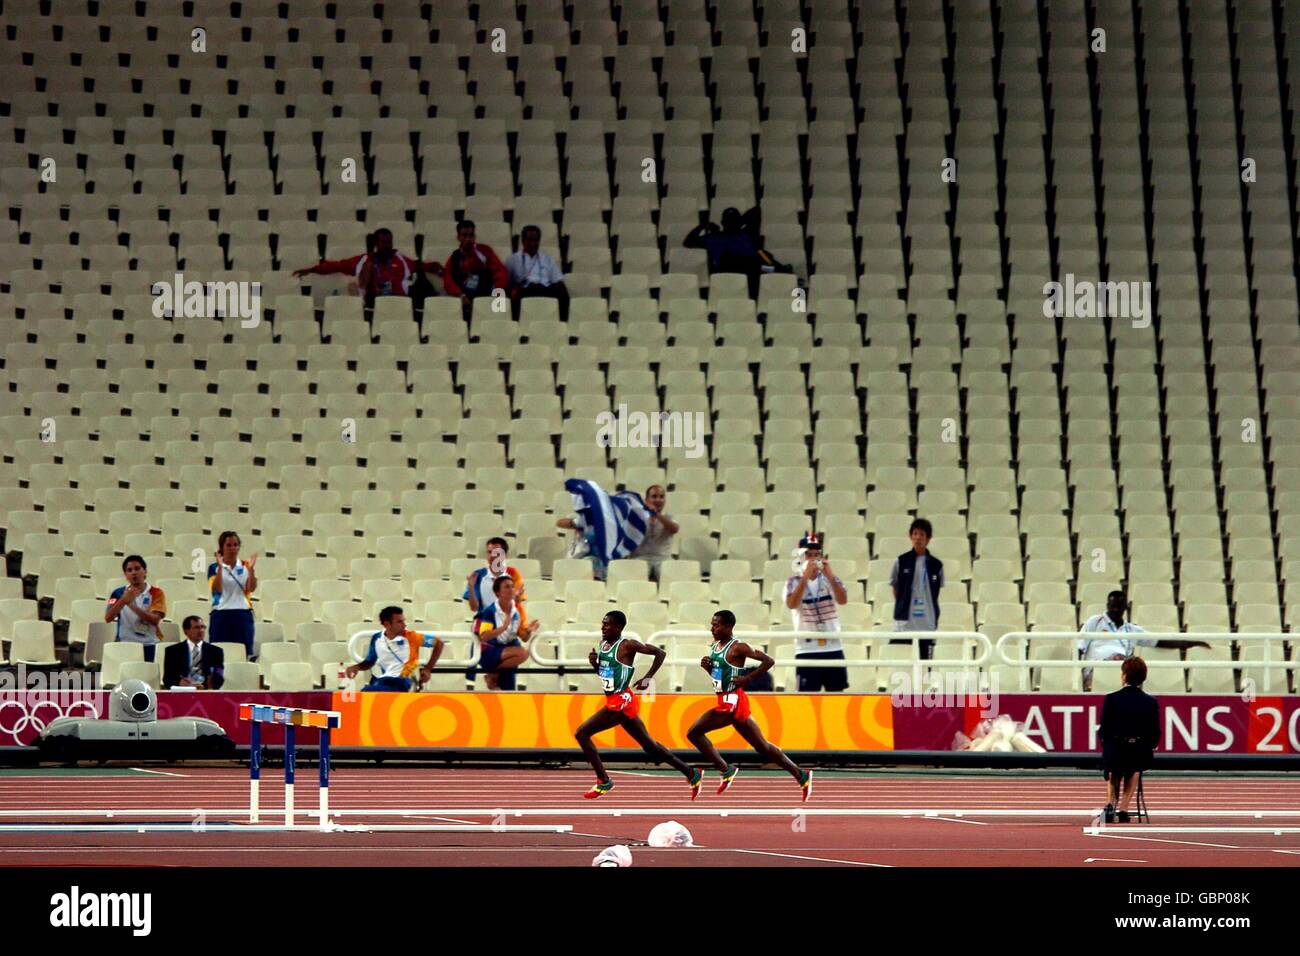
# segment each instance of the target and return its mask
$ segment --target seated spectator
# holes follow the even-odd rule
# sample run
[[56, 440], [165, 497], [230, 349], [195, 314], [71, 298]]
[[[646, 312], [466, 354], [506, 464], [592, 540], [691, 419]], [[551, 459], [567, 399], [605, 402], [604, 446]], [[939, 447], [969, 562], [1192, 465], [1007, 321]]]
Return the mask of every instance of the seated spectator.
[[1129, 822], [1129, 808], [1140, 774], [1152, 766], [1153, 752], [1160, 742], [1159, 704], [1155, 698], [1141, 690], [1147, 675], [1147, 666], [1141, 657], [1127, 657], [1121, 668], [1122, 688], [1105, 696], [1102, 706], [1098, 736], [1101, 742], [1103, 773], [1108, 785], [1104, 819], [1106, 823]]
[[491, 246], [476, 243], [476, 227], [472, 220], [464, 219], [457, 224], [458, 246], [447, 259], [442, 272], [446, 294], [460, 297], [468, 320], [474, 299], [491, 295], [494, 289], [506, 290], [509, 280], [507, 270]]
[[[1106, 612], [1089, 617], [1080, 630], [1085, 634], [1100, 634], [1113, 636], [1082, 639], [1078, 642], [1078, 652], [1081, 660], [1123, 661], [1133, 657], [1137, 646], [1151, 646], [1164, 649], [1210, 648], [1209, 644], [1202, 641], [1175, 639], [1126, 638], [1117, 635], [1130, 634], [1146, 634], [1145, 629], [1127, 620], [1126, 615], [1129, 609], [1125, 593], [1116, 589], [1108, 594]], [[1082, 671], [1083, 691], [1091, 691], [1093, 670], [1089, 668]]]
[[[514, 581], [510, 576], [500, 576], [493, 582], [494, 602], [483, 607], [474, 618], [473, 630], [480, 640], [481, 652], [478, 670], [484, 671], [486, 684], [489, 689], [513, 690], [515, 686], [515, 669], [528, 659], [529, 651], [522, 645], [536, 634], [540, 621], [529, 621], [523, 608], [515, 602]], [[467, 679], [474, 680], [475, 668], [467, 670]]]
[[129, 555], [123, 560], [122, 568], [127, 583], [116, 588], [110, 595], [105, 615], [105, 623], [117, 622], [116, 640], [143, 644], [145, 661], [155, 661], [156, 646], [163, 640], [160, 625], [167, 612], [166, 598], [162, 589], [147, 584], [147, 564], [140, 555]]
[[721, 226], [707, 221], [691, 230], [684, 239], [684, 247], [702, 249], [707, 252], [709, 273], [741, 273], [749, 278], [752, 297], [757, 295], [758, 279], [763, 270], [763, 262], [759, 254], [762, 247], [760, 232], [760, 215], [757, 206], [742, 215], [734, 206], [723, 210]]
[[671, 558], [673, 536], [680, 530], [679, 526], [665, 510], [666, 504], [666, 491], [662, 485], [652, 485], [647, 489], [644, 501], [651, 514], [644, 540], [629, 557], [646, 561], [649, 566], [649, 575], [652, 581], [658, 581], [661, 563]]
[[518, 318], [521, 300], [530, 297], [547, 297], [557, 299], [561, 320], [567, 321], [569, 300], [569, 294], [564, 282], [564, 274], [553, 258], [539, 250], [541, 231], [537, 225], [526, 225], [521, 232], [521, 249], [507, 258], [506, 264], [509, 280], [509, 293], [512, 299], [515, 317]]
[[322, 260], [314, 266], [297, 269], [292, 273], [296, 277], [311, 274], [345, 274], [354, 276], [368, 306], [379, 296], [411, 296], [412, 288], [425, 269], [441, 276], [444, 267], [438, 262], [421, 262], [396, 252], [393, 247], [392, 232], [386, 228], [381, 228], [367, 236], [367, 251], [360, 255], [338, 260]]
[[183, 620], [182, 629], [186, 640], [169, 645], [164, 651], [163, 686], [167, 688], [180, 687], [193, 687], [197, 689], [220, 689], [224, 681], [224, 653], [221, 648], [205, 641], [207, 627], [198, 615], [189, 615]]
[[524, 583], [521, 574], [515, 567], [507, 565], [508, 545], [504, 538], [494, 536], [486, 543], [485, 566], [470, 573], [467, 578], [467, 586], [462, 596], [476, 614], [481, 608], [495, 601], [493, 587], [498, 577], [509, 576], [514, 584], [515, 602], [522, 606], [527, 600]]
[[[444, 642], [435, 635], [407, 630], [403, 610], [396, 606], [388, 606], [381, 610], [380, 619], [383, 629], [371, 636], [365, 659], [346, 668], [345, 673], [349, 679], [365, 669], [371, 671], [371, 679], [362, 690], [405, 692], [411, 689], [413, 676], [418, 675], [418, 687], [422, 687], [428, 680], [444, 648]], [[422, 647], [431, 647], [432, 651], [429, 661], [421, 667], [419, 663], [419, 652]]]

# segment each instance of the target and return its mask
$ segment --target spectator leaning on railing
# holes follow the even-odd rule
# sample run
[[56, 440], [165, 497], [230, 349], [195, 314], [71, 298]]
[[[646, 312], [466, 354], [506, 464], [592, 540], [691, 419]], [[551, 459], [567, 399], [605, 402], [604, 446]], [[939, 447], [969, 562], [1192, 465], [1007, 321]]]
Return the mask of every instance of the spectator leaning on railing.
[[[360, 662], [348, 666], [344, 671], [349, 680], [362, 670], [370, 671], [371, 679], [362, 690], [403, 692], [410, 691], [413, 679], [421, 689], [428, 680], [444, 649], [444, 642], [434, 634], [407, 630], [403, 609], [397, 606], [388, 606], [380, 611], [382, 629], [371, 636], [365, 656]], [[419, 665], [419, 650], [426, 646], [431, 648], [431, 657], [425, 665]]]
[[[1081, 639], [1077, 644], [1080, 660], [1118, 661], [1132, 658], [1137, 645], [1167, 649], [1209, 648], [1210, 644], [1200, 641], [1175, 639], [1125, 638], [1116, 635], [1131, 634], [1145, 634], [1146, 630], [1124, 618], [1129, 608], [1124, 591], [1115, 590], [1108, 594], [1106, 612], [1089, 617], [1080, 630], [1085, 634], [1100, 634], [1113, 636]], [[1093, 670], [1089, 668], [1082, 671], [1083, 690], [1091, 690]]]
[[[798, 631], [811, 631], [837, 634], [841, 629], [836, 606], [847, 604], [847, 592], [842, 582], [833, 572], [823, 552], [821, 539], [813, 532], [801, 539], [795, 558], [796, 574], [788, 579], [785, 588], [785, 603], [793, 611], [793, 627]], [[796, 670], [800, 692], [843, 691], [848, 687], [847, 668], [801, 667]], [[841, 638], [828, 636], [821, 638], [798, 638], [796, 644], [796, 659], [845, 660]]]

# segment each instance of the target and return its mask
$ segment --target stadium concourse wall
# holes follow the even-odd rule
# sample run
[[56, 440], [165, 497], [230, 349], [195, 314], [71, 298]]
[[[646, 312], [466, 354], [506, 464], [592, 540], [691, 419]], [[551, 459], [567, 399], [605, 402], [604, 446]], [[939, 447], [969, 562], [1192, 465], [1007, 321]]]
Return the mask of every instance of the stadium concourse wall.
[[[768, 737], [792, 755], [815, 763], [1019, 766], [1095, 766], [1100, 749], [1096, 735], [1103, 697], [1097, 694], [1006, 694], [990, 699], [931, 700], [924, 698], [895, 700], [887, 695], [751, 694], [754, 716]], [[300, 693], [162, 691], [158, 695], [158, 718], [201, 716], [217, 721], [240, 749], [248, 746], [248, 725], [238, 719], [238, 704], [252, 700], [286, 706], [341, 711], [342, 721], [333, 741], [339, 758], [544, 762], [581, 760], [572, 732], [604, 702], [599, 695], [572, 693], [370, 693], [321, 691]], [[1163, 695], [1161, 699], [1163, 737], [1157, 759], [1161, 766], [1300, 767], [1300, 696]], [[0, 747], [9, 762], [28, 762], [39, 733], [52, 718], [66, 714], [103, 718], [107, 713], [108, 692], [10, 691], [0, 693]], [[675, 751], [693, 752], [685, 733], [696, 718], [715, 705], [713, 695], [663, 693], [643, 696], [641, 715], [652, 735]], [[993, 711], [1012, 717], [1047, 753], [975, 753], [953, 749]], [[611, 759], [645, 760], [643, 753], [619, 728], [595, 738]], [[712, 735], [718, 748], [744, 755], [749, 749], [733, 730]], [[263, 741], [271, 749], [283, 745], [282, 728], [266, 726]]]

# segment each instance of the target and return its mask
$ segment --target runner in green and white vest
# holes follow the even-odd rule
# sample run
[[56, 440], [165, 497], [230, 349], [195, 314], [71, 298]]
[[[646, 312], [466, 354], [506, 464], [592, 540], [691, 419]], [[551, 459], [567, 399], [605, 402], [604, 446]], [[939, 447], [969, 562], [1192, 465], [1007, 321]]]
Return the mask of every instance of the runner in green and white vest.
[[[712, 617], [710, 627], [713, 640], [709, 653], [699, 661], [702, 668], [709, 672], [717, 698], [717, 706], [699, 717], [688, 732], [688, 739], [719, 769], [721, 780], [717, 792], [721, 794], [727, 791], [739, 772], [739, 766], [724, 761], [706, 735], [730, 726], [760, 754], [789, 772], [800, 786], [804, 803], [811, 797], [812, 772], [802, 770], [780, 749], [766, 740], [751, 714], [751, 706], [745, 687], [773, 666], [774, 660], [765, 653], [737, 640], [733, 635], [736, 619], [730, 610], [721, 610]], [[748, 659], [758, 660], [759, 666], [751, 670], [744, 668]]]
[[[692, 801], [697, 797], [703, 772], [692, 768], [670, 751], [652, 738], [639, 717], [639, 700], [634, 692], [648, 690], [651, 680], [663, 664], [666, 655], [663, 649], [622, 635], [627, 619], [621, 611], [613, 610], [602, 619], [600, 644], [589, 653], [589, 662], [600, 677], [605, 698], [604, 707], [584, 722], [574, 735], [597, 776], [597, 783], [584, 795], [588, 798], [599, 798], [614, 788], [592, 741], [593, 735], [620, 726], [657, 762], [666, 762], [684, 775], [691, 787]], [[643, 678], [634, 681], [635, 658], [638, 653], [653, 657], [653, 665]]]

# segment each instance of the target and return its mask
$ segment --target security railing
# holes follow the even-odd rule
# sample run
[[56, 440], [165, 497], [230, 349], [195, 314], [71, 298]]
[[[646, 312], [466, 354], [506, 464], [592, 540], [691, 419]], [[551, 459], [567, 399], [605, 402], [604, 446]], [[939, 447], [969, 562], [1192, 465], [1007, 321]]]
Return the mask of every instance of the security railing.
[[[1285, 643], [1295, 636], [1278, 632], [1146, 632], [1117, 635], [1071, 631], [1025, 631], [1006, 633], [997, 640], [994, 650], [997, 664], [1016, 669], [1022, 683], [1020, 690], [1028, 692], [1029, 671], [1039, 668], [1085, 670], [1103, 669], [1117, 662], [1102, 660], [1083, 660], [1078, 657], [1078, 642], [1114, 638], [1130, 640], [1180, 640], [1203, 641], [1212, 645], [1229, 645], [1234, 641], [1244, 645], [1264, 644], [1263, 658], [1185, 660], [1156, 657], [1143, 658], [1149, 670], [1174, 669], [1246, 670], [1263, 671], [1265, 689], [1270, 687], [1274, 671], [1293, 671], [1300, 667], [1300, 660], [1287, 659]], [[1033, 657], [1031, 651], [1032, 641], [1070, 642], [1068, 657]], [[1140, 646], [1135, 648], [1135, 656], [1142, 656]]]
[[[935, 632], [843, 631], [839, 632], [738, 630], [732, 633], [738, 639], [760, 645], [776, 659], [774, 672], [791, 667], [865, 669], [876, 671], [886, 668], [909, 673], [910, 687], [923, 687], [926, 672], [933, 670], [964, 670], [975, 678], [993, 661], [993, 644], [987, 636], [974, 632]], [[825, 639], [832, 636], [850, 645], [853, 641], [883, 643], [892, 640], [908, 643], [918, 640], [934, 640], [936, 657], [926, 660], [911, 658], [891, 659], [848, 656], [842, 659], [795, 657], [794, 650], [798, 639]], [[588, 654], [601, 639], [596, 630], [562, 630], [540, 633], [530, 644], [530, 659], [538, 665], [572, 671], [584, 675], [590, 672]], [[667, 651], [664, 665], [667, 676], [683, 670], [672, 683], [686, 686], [685, 674], [698, 667], [712, 640], [711, 631], [703, 628], [669, 628], [652, 632], [647, 641]], [[944, 656], [943, 651], [955, 645], [957, 656]], [[626, 629], [623, 635], [641, 640], [640, 634]], [[976, 646], [974, 655], [968, 654], [968, 645], [972, 641]]]

